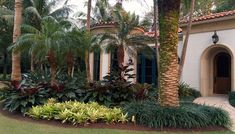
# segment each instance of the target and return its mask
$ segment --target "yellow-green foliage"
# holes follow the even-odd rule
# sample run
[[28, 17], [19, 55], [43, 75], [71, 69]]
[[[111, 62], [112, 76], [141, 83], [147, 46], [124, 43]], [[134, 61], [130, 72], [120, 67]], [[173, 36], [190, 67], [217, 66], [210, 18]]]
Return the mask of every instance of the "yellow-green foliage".
[[67, 101], [69, 102], [59, 103], [49, 103], [42, 106], [36, 106], [31, 108], [27, 114], [31, 117], [37, 119], [59, 120], [61, 120], [63, 124], [64, 123], [66, 122], [74, 124], [79, 124], [92, 123], [99, 122], [114, 123], [121, 122], [123, 123], [127, 121], [127, 115], [123, 113], [123, 111], [119, 108], [110, 108], [100, 105], [96, 102], [84, 103], [73, 101]]

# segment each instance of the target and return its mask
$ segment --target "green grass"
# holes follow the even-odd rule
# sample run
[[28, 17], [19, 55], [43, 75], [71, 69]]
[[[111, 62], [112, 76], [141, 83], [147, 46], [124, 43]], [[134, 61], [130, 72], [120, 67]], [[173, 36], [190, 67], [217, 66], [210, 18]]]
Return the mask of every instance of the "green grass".
[[[144, 131], [138, 132], [134, 131], [122, 130], [102, 129], [80, 128], [63, 128], [47, 125], [34, 123], [30, 122], [22, 121], [10, 118], [5, 116], [0, 113], [0, 134], [175, 134], [177, 133], [159, 132], [142, 132]], [[195, 132], [191, 134], [232, 134], [232, 132], [205, 132], [203, 133]], [[186, 133], [189, 134], [189, 132]]]

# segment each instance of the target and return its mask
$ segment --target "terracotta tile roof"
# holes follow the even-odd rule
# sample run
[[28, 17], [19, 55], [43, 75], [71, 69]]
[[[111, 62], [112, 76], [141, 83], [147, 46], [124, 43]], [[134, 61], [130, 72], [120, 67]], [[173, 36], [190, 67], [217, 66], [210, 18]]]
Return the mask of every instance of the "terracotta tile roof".
[[[230, 16], [235, 16], [235, 10], [230, 10], [232, 11], [227, 11], [218, 13], [214, 13], [207, 15], [197, 17], [193, 18], [193, 22], [197, 22], [201, 21], [210, 20], [214, 19], [219, 18]], [[186, 23], [189, 21], [185, 18], [183, 19], [181, 19], [180, 22], [182, 24]]]
[[[96, 23], [91, 26], [91, 29], [101, 28], [106, 27], [118, 25], [118, 22], [110, 21], [112, 22], [102, 22]], [[151, 37], [154, 37], [155, 34], [154, 31], [152, 31], [148, 32], [144, 31], [144, 29], [140, 27], [136, 27], [137, 30], [139, 30], [144, 33], [144, 35]], [[182, 30], [180, 27], [178, 30], [179, 33], [183, 31]], [[159, 31], [157, 31], [157, 36], [159, 36]]]
[[119, 22], [109, 21], [111, 22], [107, 22], [101, 21], [103, 22], [99, 22], [92, 25], [90, 26], [93, 27], [101, 26], [108, 25], [117, 25], [118, 23]]

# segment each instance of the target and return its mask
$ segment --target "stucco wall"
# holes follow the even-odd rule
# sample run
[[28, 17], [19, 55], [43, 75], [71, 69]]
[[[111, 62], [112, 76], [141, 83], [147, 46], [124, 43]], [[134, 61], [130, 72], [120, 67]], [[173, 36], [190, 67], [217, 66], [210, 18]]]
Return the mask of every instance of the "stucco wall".
[[[187, 50], [185, 63], [183, 72], [182, 77], [183, 75], [182, 80], [198, 90], [200, 90], [200, 60], [203, 53], [206, 49], [212, 45], [214, 45], [212, 42], [211, 36], [214, 34], [214, 31], [210, 31], [212, 32], [197, 33], [191, 34], [189, 38], [188, 46]], [[217, 33], [219, 37], [219, 42], [216, 44], [220, 44], [228, 47], [234, 55], [235, 49], [235, 29], [231, 29], [229, 30], [223, 30], [217, 31]], [[215, 29], [213, 30], [216, 30], [216, 26]], [[181, 47], [182, 46], [178, 47], [181, 48]]]

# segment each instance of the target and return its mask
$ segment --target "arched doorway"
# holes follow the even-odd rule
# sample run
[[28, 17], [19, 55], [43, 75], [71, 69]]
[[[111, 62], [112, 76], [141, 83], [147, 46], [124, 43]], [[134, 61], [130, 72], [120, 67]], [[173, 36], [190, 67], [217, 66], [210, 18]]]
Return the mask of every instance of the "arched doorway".
[[216, 94], [227, 94], [230, 90], [231, 92], [231, 57], [228, 53], [224, 52], [221, 52], [217, 54], [214, 59], [214, 80], [213, 93]]
[[200, 63], [200, 91], [203, 97], [204, 96], [211, 96], [215, 94], [227, 94], [227, 93], [235, 88], [235, 80], [234, 75], [235, 77], [234, 64], [234, 58], [233, 53], [230, 48], [224, 45], [216, 44], [217, 45], [212, 45], [209, 47], [202, 53]]

